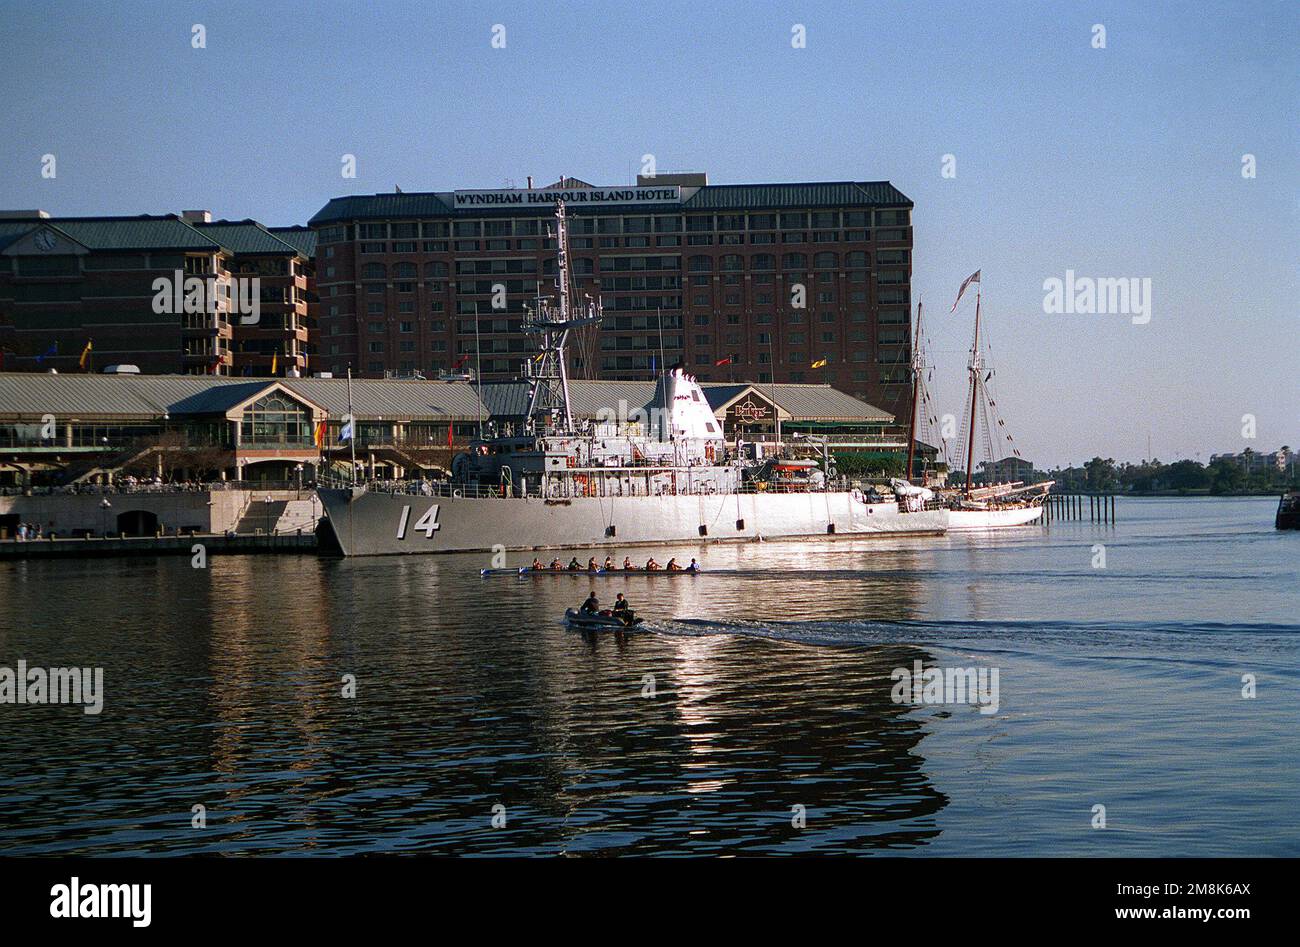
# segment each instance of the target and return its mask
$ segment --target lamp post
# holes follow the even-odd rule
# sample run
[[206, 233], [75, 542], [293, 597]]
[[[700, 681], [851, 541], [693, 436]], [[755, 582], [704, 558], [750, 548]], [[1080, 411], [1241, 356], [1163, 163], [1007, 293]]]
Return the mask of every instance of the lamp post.
[[270, 508], [272, 503], [272, 499], [269, 494], [264, 498], [265, 530], [268, 535], [271, 533], [270, 523]]
[[298, 463], [295, 468], [297, 478], [296, 499], [300, 499], [301, 495], [303, 475], [304, 466], [302, 463]]
[[101, 534], [107, 539], [107, 515], [112, 505], [106, 496], [101, 502]]

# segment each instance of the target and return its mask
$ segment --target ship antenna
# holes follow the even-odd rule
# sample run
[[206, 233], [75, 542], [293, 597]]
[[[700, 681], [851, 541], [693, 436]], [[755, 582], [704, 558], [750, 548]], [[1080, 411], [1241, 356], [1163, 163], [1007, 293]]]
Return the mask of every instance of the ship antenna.
[[572, 329], [601, 322], [602, 310], [600, 300], [588, 301], [576, 312], [570, 305], [566, 214], [563, 200], [556, 202], [554, 238], [556, 242], [556, 296], [549, 297], [538, 296], [533, 311], [526, 310], [522, 326], [523, 332], [537, 332], [539, 352], [524, 364], [530, 388], [527, 428], [534, 435], [545, 434], [548, 424], [558, 433], [573, 434], [574, 428], [570, 399], [566, 352], [568, 336]]

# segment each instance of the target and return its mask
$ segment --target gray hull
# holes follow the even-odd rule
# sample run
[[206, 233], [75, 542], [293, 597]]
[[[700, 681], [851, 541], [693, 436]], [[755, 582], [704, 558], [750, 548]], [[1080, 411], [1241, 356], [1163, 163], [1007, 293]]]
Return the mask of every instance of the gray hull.
[[319, 495], [342, 552], [349, 556], [416, 554], [494, 550], [533, 550], [710, 542], [912, 534], [937, 535], [948, 530], [948, 511], [900, 512], [896, 503], [866, 503], [847, 492], [821, 493], [586, 497], [558, 500], [410, 495], [343, 489], [320, 489]]

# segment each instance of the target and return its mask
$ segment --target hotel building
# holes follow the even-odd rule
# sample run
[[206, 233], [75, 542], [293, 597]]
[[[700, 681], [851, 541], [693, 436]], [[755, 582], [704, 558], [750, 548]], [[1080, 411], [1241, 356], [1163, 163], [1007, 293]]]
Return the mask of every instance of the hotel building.
[[523, 307], [537, 295], [554, 293], [554, 241], [548, 235], [556, 200], [564, 199], [569, 223], [570, 264], [578, 294], [601, 298], [604, 324], [575, 334], [570, 351], [575, 377], [644, 381], [680, 359], [705, 382], [825, 383], [903, 418], [910, 409], [911, 201], [889, 182], [709, 185], [704, 174], [661, 174], [624, 187], [598, 187], [567, 177], [547, 187], [496, 190], [360, 195], [331, 199], [308, 223], [316, 233], [320, 331], [313, 369], [371, 377], [425, 375], [478, 369], [485, 381], [517, 378], [536, 343], [520, 330]]
[[[212, 222], [207, 211], [187, 211], [180, 215], [121, 217], [52, 217], [40, 211], [0, 212], [0, 366], [6, 371], [92, 371], [114, 365], [131, 365], [146, 374], [170, 374], [264, 376], [304, 372], [308, 370], [308, 335], [314, 316], [312, 256], [316, 235], [306, 227], [268, 228], [252, 220]], [[192, 278], [230, 285], [247, 280], [249, 302], [256, 277], [258, 314], [255, 321], [231, 310], [231, 299], [213, 298], [210, 311], [187, 312], [178, 295], [159, 306], [158, 279], [183, 284]]]

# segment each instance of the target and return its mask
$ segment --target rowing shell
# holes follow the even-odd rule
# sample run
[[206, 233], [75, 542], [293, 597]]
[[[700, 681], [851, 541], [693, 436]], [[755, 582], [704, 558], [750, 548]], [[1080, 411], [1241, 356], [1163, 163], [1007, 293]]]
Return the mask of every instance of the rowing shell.
[[522, 576], [531, 575], [609, 576], [647, 575], [652, 576], [696, 576], [703, 570], [697, 569], [684, 569], [675, 571], [635, 569], [600, 569], [593, 571], [585, 569], [575, 570], [557, 570], [547, 569], [535, 570], [530, 567], [512, 568], [480, 569], [480, 575], [484, 577], [502, 575]]

